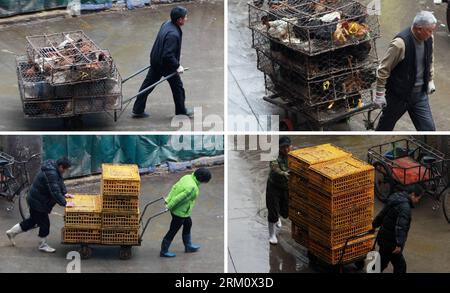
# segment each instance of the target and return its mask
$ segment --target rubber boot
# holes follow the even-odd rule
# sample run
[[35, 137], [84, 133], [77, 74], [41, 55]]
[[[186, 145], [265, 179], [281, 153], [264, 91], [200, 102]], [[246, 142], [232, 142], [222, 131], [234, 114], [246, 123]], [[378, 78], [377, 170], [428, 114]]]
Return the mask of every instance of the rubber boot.
[[19, 234], [23, 232], [24, 232], [21, 227], [20, 224], [15, 224], [10, 230], [6, 231], [7, 236], [9, 239], [12, 245], [15, 246], [16, 244], [14, 240], [15, 237]]
[[38, 249], [41, 251], [48, 253], [54, 253], [56, 250], [48, 245], [46, 238], [44, 238], [40, 237], [40, 243]]
[[169, 248], [172, 242], [164, 238], [162, 241], [160, 255], [162, 257], [175, 257], [176, 255], [177, 254], [168, 251]]
[[192, 244], [191, 239], [191, 234], [187, 234], [182, 236], [184, 245], [185, 245], [185, 252], [187, 253], [191, 253], [196, 252], [201, 248], [199, 247], [201, 246]]
[[276, 231], [275, 229], [276, 223], [272, 223], [270, 222], [268, 223], [269, 233], [269, 240], [270, 244], [275, 245], [279, 242], [278, 241], [276, 235]]

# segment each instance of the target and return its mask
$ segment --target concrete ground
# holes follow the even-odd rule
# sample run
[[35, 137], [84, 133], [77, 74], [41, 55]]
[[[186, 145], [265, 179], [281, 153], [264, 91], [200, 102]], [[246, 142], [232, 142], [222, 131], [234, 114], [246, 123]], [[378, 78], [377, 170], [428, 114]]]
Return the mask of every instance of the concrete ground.
[[[224, 225], [223, 210], [224, 206], [223, 167], [210, 168], [213, 176], [210, 183], [200, 186], [201, 193], [192, 215], [193, 223], [192, 233], [193, 241], [201, 245], [201, 250], [197, 253], [185, 254], [181, 238], [181, 232], [178, 232], [170, 249], [177, 253], [177, 257], [170, 259], [159, 257], [161, 240], [167, 231], [169, 226], [171, 217], [167, 213], [153, 220], [150, 224], [145, 235], [141, 246], [132, 248], [133, 257], [129, 260], [118, 260], [118, 247], [93, 246], [93, 253], [90, 259], [81, 261], [81, 272], [127, 273], [146, 272], [164, 272], [183, 273], [206, 272], [223, 272], [224, 248]], [[63, 208], [55, 207], [50, 217], [51, 225], [51, 231], [48, 241], [57, 250], [55, 254], [45, 254], [37, 250], [37, 229], [17, 236], [17, 247], [11, 246], [4, 232], [20, 220], [18, 208], [9, 213], [5, 210], [7, 203], [1, 199], [0, 206], [0, 273], [13, 272], [46, 272], [65, 273], [69, 262], [66, 258], [67, 253], [79, 247], [61, 244], [61, 229], [63, 225]], [[161, 196], [165, 196], [176, 181], [187, 173], [178, 173], [161, 176], [142, 176], [140, 205], [142, 211], [144, 204]], [[69, 188], [69, 192], [88, 193], [99, 192], [100, 183], [82, 185], [75, 188]], [[148, 210], [148, 215], [161, 210], [164, 206], [160, 203]]]
[[[0, 28], [0, 98], [3, 104], [0, 111], [0, 131], [42, 130], [64, 130], [64, 125], [61, 119], [48, 119], [28, 120], [24, 119], [17, 83], [15, 64], [15, 54], [25, 55], [26, 36], [67, 31], [82, 30], [101, 47], [110, 50], [113, 57], [123, 78], [128, 76], [149, 64], [149, 55], [154, 40], [162, 22], [170, 18], [170, 11], [175, 5], [159, 5], [142, 9], [105, 12], [89, 14], [74, 18], [56, 18], [18, 24]], [[191, 69], [182, 75], [186, 93], [186, 107], [201, 107], [203, 118], [191, 119], [189, 129], [193, 129], [194, 124], [199, 125], [207, 114], [220, 116], [217, 127], [223, 128], [224, 105], [223, 101], [224, 91], [223, 82], [224, 6], [223, 1], [212, 0], [183, 3], [189, 10], [188, 21], [183, 30], [182, 65]], [[83, 115], [83, 126], [78, 130], [153, 131], [179, 130], [178, 122], [171, 126], [171, 122], [175, 111], [169, 84], [165, 82], [157, 87], [149, 97], [146, 110], [150, 112], [151, 118], [137, 120], [130, 118], [132, 103], [125, 111], [117, 123], [104, 113]], [[125, 99], [136, 94], [145, 76], [141, 74], [124, 84], [122, 92]]]
[[[252, 130], [257, 131], [266, 129], [266, 125], [260, 115], [285, 115], [283, 110], [261, 99], [265, 95], [263, 74], [256, 69], [256, 55], [255, 50], [251, 48], [251, 32], [248, 28], [248, 17], [247, 0], [229, 0], [228, 50], [228, 114], [230, 118], [227, 123], [229, 128], [233, 129], [235, 121], [231, 118], [236, 115], [241, 115], [255, 117], [260, 124]], [[419, 10], [433, 10], [439, 22], [435, 34], [435, 81], [437, 92], [429, 98], [437, 130], [443, 131], [448, 130], [450, 105], [447, 100], [450, 87], [449, 81], [450, 69], [450, 59], [448, 55], [450, 48], [450, 37], [446, 22], [446, 4], [438, 6], [434, 5], [432, 0], [411, 1], [407, 0], [381, 0], [381, 14], [380, 19], [382, 36], [377, 42], [377, 49], [380, 60], [383, 57], [389, 43], [396, 34], [406, 27], [410, 26], [415, 15]], [[326, 130], [365, 130], [363, 114], [352, 117], [349, 123], [341, 123], [329, 126]], [[395, 130], [402, 131], [416, 130], [407, 114], [397, 123]], [[298, 130], [310, 130], [305, 126], [299, 126]], [[370, 0], [361, 0], [360, 2], [367, 4]]]
[[[265, 188], [269, 170], [268, 162], [260, 161], [260, 151], [229, 151], [228, 164], [229, 183], [228, 248], [229, 255], [228, 264], [228, 271], [241, 273], [248, 272], [256, 273], [277, 272], [328, 272], [327, 268], [321, 265], [309, 266], [305, 248], [296, 243], [291, 238], [291, 223], [289, 219], [283, 220], [283, 225], [278, 238], [279, 244], [275, 246], [269, 244], [268, 239], [267, 218], [267, 210], [265, 206]], [[432, 211], [432, 201], [425, 197], [413, 211], [411, 227], [404, 253], [408, 267], [408, 272], [450, 272], [450, 254], [448, 248], [450, 241], [450, 226], [445, 219], [441, 210]], [[333, 137], [325, 136], [291, 136], [294, 147], [302, 147], [331, 142], [346, 149], [361, 159], [365, 160], [367, 156], [367, 150], [370, 146], [400, 138], [389, 136], [337, 136]], [[349, 265], [344, 268], [345, 272], [356, 272], [354, 265]], [[375, 199], [375, 213], [381, 210], [382, 204]], [[391, 272], [393, 267], [389, 266], [386, 272]], [[230, 150], [232, 141], [230, 136]]]

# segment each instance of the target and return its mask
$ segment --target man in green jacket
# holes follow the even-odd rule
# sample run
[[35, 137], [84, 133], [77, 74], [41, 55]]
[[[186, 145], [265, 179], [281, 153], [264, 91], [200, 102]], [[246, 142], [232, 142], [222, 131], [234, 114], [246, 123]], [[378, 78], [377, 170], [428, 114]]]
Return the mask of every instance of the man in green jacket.
[[204, 168], [199, 168], [192, 174], [183, 176], [172, 188], [165, 200], [167, 209], [171, 212], [172, 218], [169, 230], [162, 241], [160, 255], [162, 257], [176, 257], [175, 253], [169, 251], [170, 244], [182, 225], [183, 226], [182, 237], [186, 253], [199, 251], [200, 246], [192, 244], [191, 239], [191, 229], [192, 225], [191, 214], [197, 198], [199, 195], [199, 187], [200, 183], [208, 183], [211, 178], [211, 174], [209, 170]]

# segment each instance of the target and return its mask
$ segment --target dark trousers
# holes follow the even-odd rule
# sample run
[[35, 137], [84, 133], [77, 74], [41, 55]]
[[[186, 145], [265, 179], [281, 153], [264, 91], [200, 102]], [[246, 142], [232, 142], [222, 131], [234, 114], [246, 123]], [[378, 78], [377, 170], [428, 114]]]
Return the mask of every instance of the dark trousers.
[[181, 227], [182, 226], [183, 226], [182, 235], [187, 235], [191, 233], [192, 221], [191, 217], [184, 218], [171, 214], [172, 215], [172, 219], [169, 230], [165, 236], [164, 239], [171, 241], [172, 241], [177, 233]]
[[267, 184], [266, 195], [266, 206], [268, 210], [268, 221], [272, 223], [276, 223], [281, 215], [284, 219], [288, 217], [288, 210], [289, 206], [288, 201], [288, 190], [282, 189], [276, 186], [269, 181]]
[[21, 228], [23, 231], [27, 231], [33, 228], [37, 225], [39, 228], [39, 232], [38, 236], [43, 238], [48, 236], [50, 231], [50, 222], [49, 218], [48, 213], [36, 211], [32, 209], [30, 209], [30, 217], [20, 223]]
[[[175, 115], [181, 115], [186, 114], [185, 101], [185, 92], [182, 81], [178, 74], [168, 79], [168, 80], [172, 93], [175, 106]], [[139, 90], [140, 91], [157, 82], [164, 76], [171, 74], [173, 72], [167, 73], [162, 70], [160, 70], [150, 67], [145, 79], [141, 86]], [[148, 95], [152, 92], [154, 87], [146, 92], [139, 95], [136, 100], [133, 107], [133, 114], [141, 114], [145, 111], [146, 103]]]
[[435, 126], [431, 111], [427, 94], [423, 92], [418, 93], [414, 93], [407, 99], [391, 95], [386, 96], [387, 104], [383, 111], [376, 129], [378, 131], [392, 131], [398, 121], [407, 111], [417, 131], [436, 131]]
[[393, 272], [396, 273], [406, 273], [407, 269], [407, 265], [404, 257], [402, 253], [402, 252], [398, 254], [393, 254], [392, 252], [395, 248], [395, 246], [389, 245], [384, 245], [380, 244], [379, 253], [380, 253], [381, 261], [381, 272], [383, 272], [387, 267], [389, 263], [392, 263], [394, 269]]

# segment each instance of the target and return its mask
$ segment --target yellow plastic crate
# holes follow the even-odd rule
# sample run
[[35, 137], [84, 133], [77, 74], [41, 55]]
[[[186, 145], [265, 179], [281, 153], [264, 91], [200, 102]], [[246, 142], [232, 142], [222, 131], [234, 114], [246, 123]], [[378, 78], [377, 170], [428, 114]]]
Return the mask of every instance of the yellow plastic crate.
[[139, 196], [140, 192], [140, 179], [139, 170], [137, 165], [117, 164], [102, 164], [102, 182], [101, 186], [102, 190], [102, 195], [120, 195], [135, 196]]
[[[368, 252], [372, 251], [374, 245], [375, 237], [373, 234], [366, 236], [362, 237], [349, 242], [345, 248], [345, 252], [342, 261], [343, 264], [350, 263], [354, 261], [363, 260], [366, 256]], [[323, 246], [313, 240], [309, 239], [308, 243], [310, 252], [317, 257], [323, 261], [329, 264], [334, 265], [338, 264], [341, 258], [344, 247], [344, 244], [335, 249], [330, 249]]]
[[351, 157], [352, 154], [338, 147], [331, 144], [323, 144], [315, 146], [304, 148], [296, 150], [290, 152], [288, 156], [288, 166], [290, 170], [303, 176], [307, 176], [309, 167], [313, 165], [334, 160], [344, 158]]
[[65, 227], [93, 228], [101, 228], [102, 199], [101, 195], [95, 195], [75, 194], [73, 198], [67, 199], [67, 202], [72, 202], [76, 205], [73, 207], [66, 207], [65, 210], [64, 220], [65, 222]]
[[308, 229], [310, 220], [306, 210], [302, 209], [298, 209], [290, 205], [288, 208], [288, 216], [290, 220], [298, 226], [300, 226], [304, 228], [304, 229]]
[[322, 227], [320, 227], [309, 221], [308, 229], [309, 235], [309, 239], [313, 240], [318, 243], [325, 247], [332, 248], [333, 249], [342, 245], [350, 238], [360, 234], [365, 233], [372, 229], [372, 220], [370, 219], [362, 222], [352, 224], [343, 228], [338, 229], [334, 230], [327, 230]]
[[132, 197], [126, 196], [103, 196], [103, 212], [123, 212], [138, 213], [139, 205], [139, 198]]
[[134, 229], [138, 229], [139, 227], [139, 212], [135, 213], [128, 213], [108, 212], [104, 212], [102, 215], [102, 227], [105, 228], [119, 228]]
[[117, 245], [138, 245], [139, 241], [139, 239], [138, 241], [139, 233], [137, 229], [102, 229], [102, 244]]
[[305, 177], [298, 175], [295, 173], [291, 173], [289, 176], [289, 181], [288, 183], [289, 191], [296, 192], [303, 195], [304, 193], [305, 197], [308, 191], [308, 179]]
[[79, 244], [83, 243], [94, 244], [101, 243], [101, 238], [102, 236], [101, 229], [80, 228], [76, 228], [64, 227], [66, 228], [62, 228], [62, 242], [65, 243], [70, 243]]
[[369, 204], [373, 205], [374, 201], [374, 186], [363, 186], [356, 190], [350, 190], [346, 192], [336, 195], [331, 196], [318, 190], [314, 186], [310, 186], [308, 197], [308, 202], [313, 206], [325, 212], [334, 213], [344, 210], [355, 208], [362, 206], [369, 205]]
[[355, 158], [346, 158], [340, 160], [317, 164], [310, 167], [311, 172], [308, 174], [309, 184], [315, 185], [318, 189], [323, 191], [332, 195], [358, 189], [364, 186], [374, 186], [374, 178], [375, 174], [373, 166]]
[[360, 222], [371, 222], [373, 218], [373, 204], [367, 204], [362, 206], [357, 206], [357, 207], [344, 210], [339, 210], [333, 213], [315, 206], [309, 205], [308, 208], [308, 214], [310, 218], [311, 223], [326, 230], [332, 230], [344, 228]]

